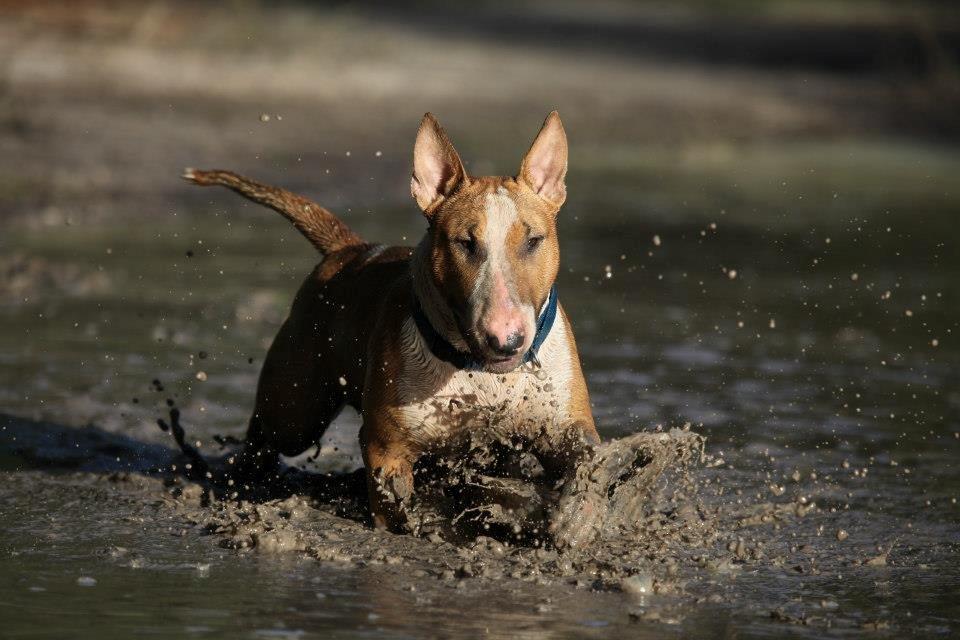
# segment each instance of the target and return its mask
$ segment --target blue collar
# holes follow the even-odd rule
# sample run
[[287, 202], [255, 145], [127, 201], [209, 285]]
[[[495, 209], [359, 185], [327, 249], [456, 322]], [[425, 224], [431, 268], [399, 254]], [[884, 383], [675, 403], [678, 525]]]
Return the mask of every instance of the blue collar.
[[[415, 293], [413, 299], [412, 315], [421, 336], [434, 356], [450, 364], [459, 369], [476, 370], [482, 370], [483, 362], [475, 358], [472, 354], [459, 351], [437, 332], [427, 318]], [[558, 300], [555, 284], [551, 289], [546, 303], [537, 320], [536, 333], [529, 349], [524, 356], [523, 363], [532, 362], [538, 365], [537, 353], [551, 331], [557, 314]]]

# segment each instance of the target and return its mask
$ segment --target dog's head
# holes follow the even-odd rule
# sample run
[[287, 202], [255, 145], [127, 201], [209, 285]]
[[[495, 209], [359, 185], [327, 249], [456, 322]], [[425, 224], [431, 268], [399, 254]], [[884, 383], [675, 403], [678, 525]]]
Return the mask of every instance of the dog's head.
[[484, 363], [488, 371], [506, 372], [518, 367], [534, 338], [538, 313], [546, 301], [560, 266], [556, 222], [557, 214], [566, 197], [567, 140], [559, 115], [551, 112], [522, 162], [517, 177], [470, 177], [465, 171], [460, 158], [438, 121], [429, 113], [423, 117], [415, 143], [412, 194], [428, 219], [430, 274], [454, 317], [461, 335], [473, 354]]

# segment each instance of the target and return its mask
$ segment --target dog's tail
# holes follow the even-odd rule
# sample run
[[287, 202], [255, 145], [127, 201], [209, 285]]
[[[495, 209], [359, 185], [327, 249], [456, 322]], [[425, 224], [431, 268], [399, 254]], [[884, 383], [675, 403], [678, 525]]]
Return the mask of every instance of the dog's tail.
[[343, 222], [327, 209], [303, 197], [283, 189], [265, 185], [232, 172], [217, 170], [200, 170], [189, 168], [184, 171], [182, 178], [201, 186], [220, 185], [229, 188], [251, 200], [273, 209], [285, 217], [324, 255], [352, 245], [360, 244], [364, 241]]

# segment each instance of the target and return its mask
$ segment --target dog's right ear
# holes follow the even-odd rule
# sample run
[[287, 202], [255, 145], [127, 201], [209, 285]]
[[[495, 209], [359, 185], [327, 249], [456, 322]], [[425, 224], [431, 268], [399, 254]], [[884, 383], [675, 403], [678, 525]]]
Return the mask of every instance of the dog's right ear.
[[443, 201], [467, 180], [461, 159], [438, 121], [431, 113], [426, 113], [421, 121], [414, 148], [414, 166], [411, 184], [411, 193], [419, 206], [429, 218]]

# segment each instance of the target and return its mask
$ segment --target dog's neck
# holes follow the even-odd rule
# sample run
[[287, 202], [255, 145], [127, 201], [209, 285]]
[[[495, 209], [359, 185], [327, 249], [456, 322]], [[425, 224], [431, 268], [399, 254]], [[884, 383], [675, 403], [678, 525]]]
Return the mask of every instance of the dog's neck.
[[454, 314], [437, 287], [430, 274], [430, 236], [426, 234], [416, 248], [411, 258], [411, 274], [414, 294], [418, 299], [424, 314], [435, 331], [457, 350], [466, 353], [470, 350], [461, 333]]

